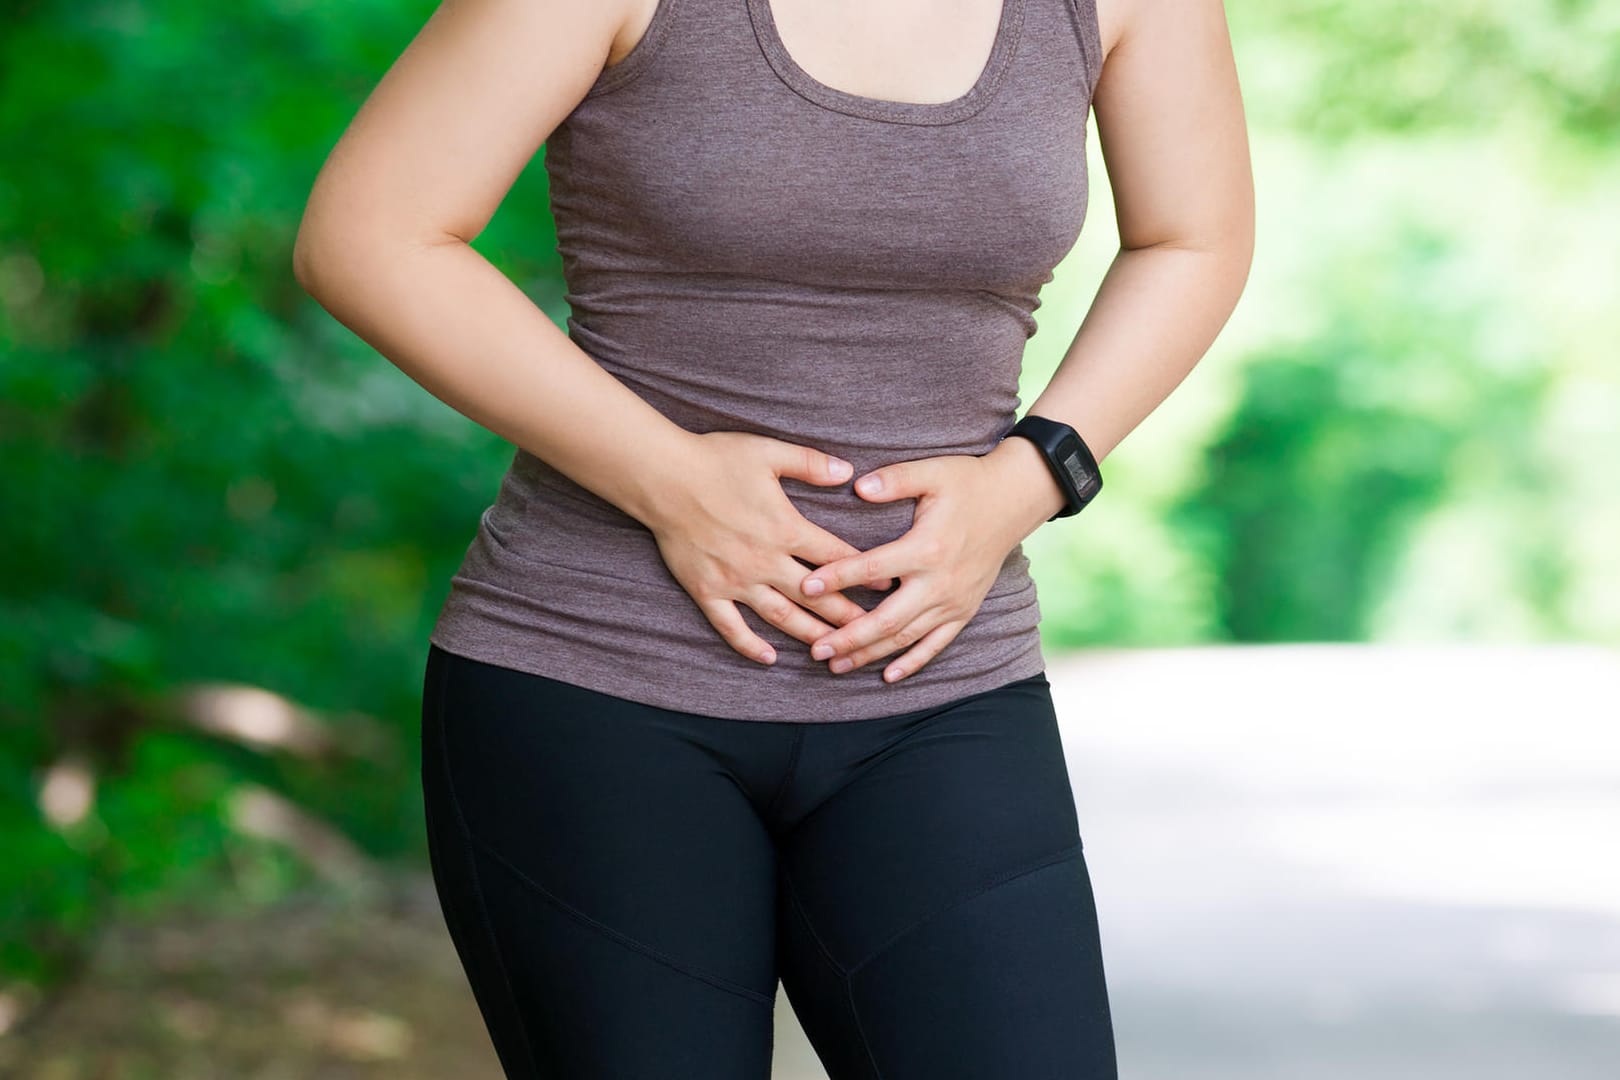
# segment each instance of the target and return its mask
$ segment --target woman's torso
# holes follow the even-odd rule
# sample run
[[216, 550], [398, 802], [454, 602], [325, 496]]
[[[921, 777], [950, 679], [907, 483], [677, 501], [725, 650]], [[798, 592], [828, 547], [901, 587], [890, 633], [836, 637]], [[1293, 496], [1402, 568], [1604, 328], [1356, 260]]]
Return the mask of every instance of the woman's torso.
[[[986, 62], [970, 89], [952, 100], [924, 104], [851, 94], [812, 77], [788, 52], [767, 0], [660, 0], [634, 48], [603, 75], [546, 142], [545, 157], [574, 343], [675, 423], [691, 431], [746, 430], [809, 445], [852, 462], [856, 476], [896, 460], [990, 451], [1017, 418], [1019, 371], [1042, 287], [1078, 237], [1087, 205], [1086, 122], [1101, 55], [1092, 0], [1004, 0]], [[810, 722], [861, 719], [938, 705], [1042, 670], [1037, 597], [1021, 546], [1010, 552], [977, 615], [935, 659], [898, 684], [883, 683], [881, 661], [840, 676], [739, 602], [743, 615], [780, 657], [769, 667], [734, 652], [667, 570], [646, 527], [532, 455], [519, 449], [457, 572], [432, 638], [452, 651], [667, 708], [746, 719]], [[863, 550], [894, 539], [909, 529], [915, 502], [867, 503], [852, 491], [784, 478], [783, 488], [803, 515]], [[884, 596], [856, 586], [845, 593], [869, 609]]]

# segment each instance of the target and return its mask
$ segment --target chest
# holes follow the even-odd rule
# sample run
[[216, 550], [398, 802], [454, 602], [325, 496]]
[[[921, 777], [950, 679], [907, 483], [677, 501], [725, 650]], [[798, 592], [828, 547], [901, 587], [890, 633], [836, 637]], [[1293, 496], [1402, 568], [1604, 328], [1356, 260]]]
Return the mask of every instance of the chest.
[[[1088, 201], [1086, 65], [1068, 24], [1042, 25], [1036, 14], [1061, 10], [1044, 0], [961, 0], [994, 24], [978, 27], [977, 47], [967, 26], [952, 29], [958, 51], [938, 58], [923, 79], [924, 58], [892, 82], [871, 79], [870, 53], [850, 53], [846, 66], [810, 67], [817, 42], [837, 42], [838, 17], [799, 0], [741, 0], [747, 19], [667, 37], [655, 61], [628, 86], [583, 102], [547, 144], [553, 203], [564, 245], [571, 227], [613, 229], [626, 260], [643, 254], [694, 271], [875, 287], [960, 288], [1025, 293], [1046, 279], [1079, 237]], [[801, 36], [791, 52], [774, 15], [805, 11], [821, 28]], [[874, 96], [911, 92], [927, 101]]]
[[914, 103], [941, 103], [960, 97], [972, 89], [991, 58], [1003, 17], [1009, 10], [1003, 0], [891, 0], [877, 5], [863, 0], [762, 0], [763, 15], [771, 22], [776, 37], [802, 70], [819, 82], [857, 96]]

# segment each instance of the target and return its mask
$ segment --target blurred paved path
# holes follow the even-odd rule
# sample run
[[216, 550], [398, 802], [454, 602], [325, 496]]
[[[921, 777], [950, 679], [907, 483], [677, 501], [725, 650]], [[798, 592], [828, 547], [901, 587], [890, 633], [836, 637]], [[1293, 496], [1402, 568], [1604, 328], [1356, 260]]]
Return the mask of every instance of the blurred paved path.
[[[1124, 1080], [1543, 1080], [1618, 1080], [1620, 1065], [1620, 653], [1593, 647], [1282, 645], [1101, 652], [1053, 660], [1050, 671], [1099, 911]], [[823, 1075], [801, 1057], [790, 1018], [784, 1025], [781, 1076], [800, 1080]]]

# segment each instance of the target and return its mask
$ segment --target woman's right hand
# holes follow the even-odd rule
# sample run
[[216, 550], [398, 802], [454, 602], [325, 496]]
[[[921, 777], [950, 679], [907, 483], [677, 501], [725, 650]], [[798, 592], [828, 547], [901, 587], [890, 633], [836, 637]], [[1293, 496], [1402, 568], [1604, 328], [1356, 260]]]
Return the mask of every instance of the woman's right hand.
[[[691, 482], [681, 485], [654, 521], [648, 521], [666, 565], [727, 643], [744, 656], [770, 665], [776, 659], [774, 649], [747, 625], [735, 603], [745, 603], [767, 622], [807, 645], [867, 611], [838, 591], [812, 598], [798, 596], [798, 583], [809, 570], [861, 551], [800, 514], [778, 481], [785, 476], [820, 485], [844, 484], [853, 477], [850, 464], [813, 448], [746, 431], [697, 432], [687, 465]], [[879, 592], [888, 588], [893, 579], [882, 579], [866, 584]], [[812, 615], [812, 610], [830, 620], [831, 626]]]

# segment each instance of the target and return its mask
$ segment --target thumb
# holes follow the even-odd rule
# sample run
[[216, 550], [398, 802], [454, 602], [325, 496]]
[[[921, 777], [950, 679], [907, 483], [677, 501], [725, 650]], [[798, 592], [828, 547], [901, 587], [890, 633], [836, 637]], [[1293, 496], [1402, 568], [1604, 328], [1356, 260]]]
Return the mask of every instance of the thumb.
[[775, 450], [772, 465], [778, 477], [787, 476], [815, 484], [840, 484], [848, 482], [854, 472], [852, 464], [813, 448], [780, 440], [773, 440]]

